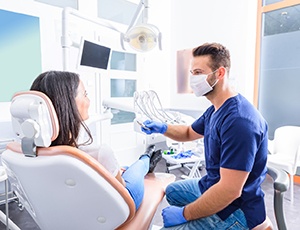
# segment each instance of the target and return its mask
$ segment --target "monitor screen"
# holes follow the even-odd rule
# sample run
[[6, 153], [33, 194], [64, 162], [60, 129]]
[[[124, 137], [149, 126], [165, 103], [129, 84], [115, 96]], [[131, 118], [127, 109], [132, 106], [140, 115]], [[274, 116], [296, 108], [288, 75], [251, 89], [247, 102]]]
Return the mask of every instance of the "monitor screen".
[[96, 68], [101, 69], [107, 69], [109, 60], [110, 58], [111, 48], [106, 47], [96, 43], [82, 39], [81, 45], [80, 48], [80, 53], [79, 55], [80, 59], [79, 64], [80, 66], [84, 66]]

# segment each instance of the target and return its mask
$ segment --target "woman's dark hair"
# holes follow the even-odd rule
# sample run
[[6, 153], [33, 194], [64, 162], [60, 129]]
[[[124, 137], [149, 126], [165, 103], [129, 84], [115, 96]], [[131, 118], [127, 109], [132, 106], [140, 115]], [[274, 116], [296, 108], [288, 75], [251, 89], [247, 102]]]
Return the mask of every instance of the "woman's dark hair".
[[192, 53], [194, 58], [195, 57], [200, 56], [209, 55], [211, 59], [210, 67], [212, 70], [216, 70], [222, 66], [226, 68], [229, 73], [230, 69], [230, 65], [231, 67], [230, 58], [230, 54], [227, 48], [224, 46], [218, 43], [206, 43], [193, 49]]
[[81, 126], [85, 129], [89, 137], [89, 139], [83, 144], [87, 144], [92, 142], [92, 136], [90, 131], [86, 125], [83, 121], [77, 108], [75, 99], [80, 80], [79, 75], [75, 73], [64, 71], [49, 71], [40, 74], [34, 81], [31, 86], [30, 90], [40, 91], [48, 96], [52, 102], [58, 117], [59, 125], [59, 133], [57, 138], [52, 142], [51, 146], [62, 145], [66, 145], [78, 147], [77, 138], [78, 140], [79, 133]]

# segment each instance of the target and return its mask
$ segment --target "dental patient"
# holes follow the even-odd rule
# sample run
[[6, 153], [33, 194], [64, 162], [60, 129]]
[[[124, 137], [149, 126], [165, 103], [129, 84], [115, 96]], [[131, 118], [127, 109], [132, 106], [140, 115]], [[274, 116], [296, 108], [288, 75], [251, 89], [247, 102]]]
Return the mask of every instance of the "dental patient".
[[[90, 101], [88, 97], [83, 83], [80, 79], [79, 75], [75, 73], [63, 71], [49, 71], [40, 74], [34, 81], [30, 89], [31, 90], [39, 91], [47, 95], [52, 102], [57, 114], [60, 128], [58, 137], [51, 143], [51, 146], [62, 145], [67, 145], [79, 148], [96, 159], [119, 181], [123, 184], [133, 198], [137, 210], [142, 202], [144, 194], [144, 177], [148, 172], [153, 172], [157, 164], [162, 159], [161, 150], [155, 150], [155, 145], [150, 145], [138, 160], [124, 170], [121, 169], [117, 160], [111, 148], [106, 145], [99, 146], [93, 143], [93, 139], [90, 131], [84, 122], [89, 118], [88, 110], [90, 105]], [[82, 143], [78, 143], [79, 137], [79, 133], [82, 128], [87, 132], [88, 139]]]

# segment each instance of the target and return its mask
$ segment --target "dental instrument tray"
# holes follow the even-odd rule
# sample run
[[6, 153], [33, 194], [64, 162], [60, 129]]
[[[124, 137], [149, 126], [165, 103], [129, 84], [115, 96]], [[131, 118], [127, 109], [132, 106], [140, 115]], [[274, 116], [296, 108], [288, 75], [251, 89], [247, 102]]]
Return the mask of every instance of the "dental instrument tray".
[[173, 153], [167, 154], [169, 153], [163, 153], [163, 158], [168, 162], [172, 164], [179, 164], [193, 162], [204, 160], [205, 159], [200, 159], [202, 158], [194, 154], [192, 150], [187, 150], [189, 151], [184, 151], [177, 153]]

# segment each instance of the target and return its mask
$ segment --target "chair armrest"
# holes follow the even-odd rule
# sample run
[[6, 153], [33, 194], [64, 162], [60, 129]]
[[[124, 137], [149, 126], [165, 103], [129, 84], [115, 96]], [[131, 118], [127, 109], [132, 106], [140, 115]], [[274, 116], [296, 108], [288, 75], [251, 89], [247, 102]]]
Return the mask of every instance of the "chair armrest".
[[267, 168], [268, 170], [268, 174], [273, 178], [274, 184], [274, 208], [275, 216], [278, 228], [278, 229], [283, 230], [287, 230], [287, 228], [284, 215], [283, 202], [283, 197], [284, 193], [289, 187], [289, 179], [288, 175], [285, 171], [281, 169], [277, 169], [273, 167], [268, 166]]
[[158, 206], [161, 202], [164, 197], [165, 193], [165, 189], [168, 184], [176, 180], [174, 174], [160, 173], [148, 173], [145, 178], [145, 189], [144, 198], [141, 205], [137, 211], [133, 219], [132, 219], [121, 226], [116, 230], [124, 230], [143, 229], [147, 230], [150, 226], [154, 215], [156, 211]]
[[268, 148], [269, 154], [274, 154], [274, 140], [272, 140], [268, 139]]
[[300, 146], [299, 144], [295, 157], [295, 163], [296, 161], [295, 167], [298, 168], [296, 167], [300, 166]]
[[289, 186], [289, 179], [288, 174], [284, 171], [283, 170], [274, 168], [275, 167], [268, 166], [267, 169], [268, 169], [268, 173], [272, 178], [274, 181], [274, 189], [280, 192], [284, 192], [288, 190]]

